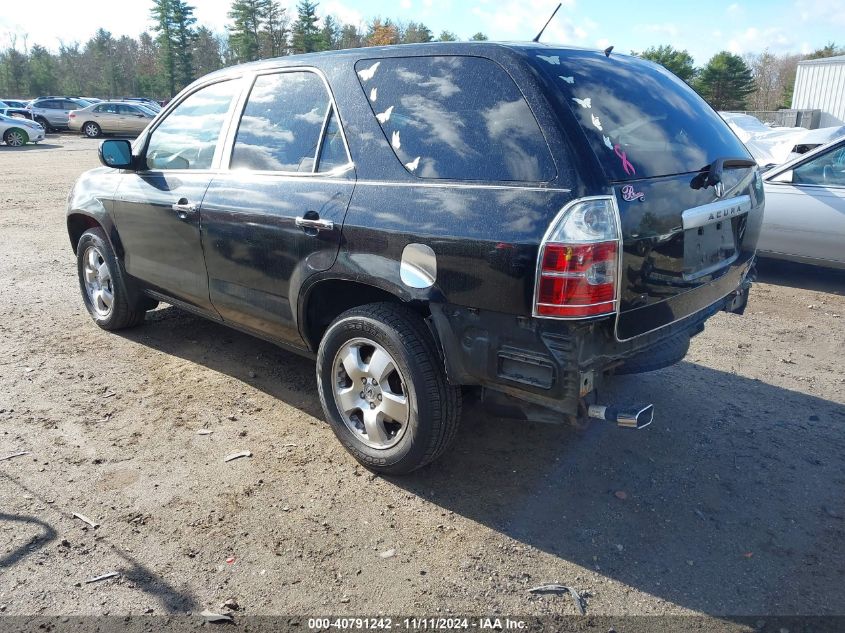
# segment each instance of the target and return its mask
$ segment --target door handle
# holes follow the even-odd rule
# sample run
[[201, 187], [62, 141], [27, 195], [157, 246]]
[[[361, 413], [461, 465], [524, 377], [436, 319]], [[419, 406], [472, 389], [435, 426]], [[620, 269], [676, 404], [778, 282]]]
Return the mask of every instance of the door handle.
[[195, 204], [190, 204], [186, 198], [181, 198], [178, 202], [171, 205], [171, 209], [177, 213], [177, 216], [181, 219], [185, 219], [189, 216], [197, 212], [198, 206]]
[[334, 223], [330, 220], [314, 219], [302, 217], [300, 216], [295, 219], [295, 223], [297, 227], [311, 229], [318, 231], [332, 231], [334, 228]]

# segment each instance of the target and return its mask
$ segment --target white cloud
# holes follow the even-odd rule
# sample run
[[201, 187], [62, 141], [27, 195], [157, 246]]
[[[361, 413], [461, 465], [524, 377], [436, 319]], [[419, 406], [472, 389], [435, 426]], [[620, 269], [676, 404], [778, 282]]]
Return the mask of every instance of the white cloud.
[[412, 7], [412, 0], [401, 0], [400, 5], [402, 9], [406, 10], [410, 10]]
[[[479, 19], [483, 26], [482, 30], [493, 40], [527, 40], [534, 37], [554, 10], [554, 4], [543, 0], [529, 0], [521, 1], [512, 0], [499, 4], [491, 4], [484, 0], [470, 10]], [[565, 0], [563, 8], [559, 11], [544, 32], [543, 41], [552, 43], [571, 44], [584, 44], [590, 36], [590, 31], [597, 25], [590, 20], [583, 20], [577, 23], [568, 15], [566, 9], [575, 7], [575, 0]]]
[[[322, 16], [330, 15], [339, 19], [342, 23], [347, 24], [360, 25], [364, 24], [364, 15], [359, 11], [350, 7], [343, 3], [336, 0], [323, 3], [320, 3], [318, 7], [318, 13]], [[293, 17], [297, 13], [293, 11]]]
[[779, 27], [771, 27], [762, 29], [755, 27], [749, 27], [743, 31], [732, 35], [726, 47], [729, 51], [736, 54], [742, 54], [750, 52], [759, 52], [767, 49], [774, 53], [792, 51], [797, 48], [796, 42], [789, 36], [785, 30]]

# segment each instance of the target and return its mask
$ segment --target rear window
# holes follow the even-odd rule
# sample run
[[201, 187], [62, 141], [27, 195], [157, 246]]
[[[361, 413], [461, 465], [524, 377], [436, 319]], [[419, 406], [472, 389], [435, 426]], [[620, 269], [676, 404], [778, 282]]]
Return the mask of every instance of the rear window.
[[533, 54], [535, 63], [562, 95], [580, 124], [610, 179], [620, 181], [699, 171], [719, 157], [751, 157], [726, 124], [689, 86], [662, 67], [623, 55], [612, 54], [608, 57], [601, 52], [546, 49]]
[[544, 182], [554, 179], [556, 171], [548, 146], [526, 101], [511, 77], [495, 62], [482, 58], [462, 56], [419, 57], [360, 60], [356, 65], [357, 74], [373, 112], [395, 154], [408, 171], [421, 178], [491, 181], [519, 181]]

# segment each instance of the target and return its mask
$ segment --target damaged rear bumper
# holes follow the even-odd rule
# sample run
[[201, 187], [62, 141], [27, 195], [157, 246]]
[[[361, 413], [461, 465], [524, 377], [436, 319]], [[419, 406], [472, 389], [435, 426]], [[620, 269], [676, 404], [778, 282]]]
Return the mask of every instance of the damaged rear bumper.
[[698, 298], [706, 297], [707, 307], [685, 314], [682, 309], [691, 305], [690, 298], [677, 297], [678, 305], [665, 308], [678, 310], [680, 317], [670, 324], [625, 340], [616, 337], [616, 316], [596, 320], [574, 321], [558, 321], [486, 311], [449, 304], [431, 304], [432, 321], [444, 356], [448, 379], [452, 384], [477, 386], [571, 416], [578, 415], [579, 400], [594, 389], [603, 372], [619, 365], [626, 359], [647, 351], [649, 347], [667, 339], [684, 334], [694, 336], [702, 331], [706, 320], [721, 310], [741, 313], [744, 309], [751, 281], [749, 271], [753, 264], [749, 261], [746, 265], [736, 267], [710, 284]]

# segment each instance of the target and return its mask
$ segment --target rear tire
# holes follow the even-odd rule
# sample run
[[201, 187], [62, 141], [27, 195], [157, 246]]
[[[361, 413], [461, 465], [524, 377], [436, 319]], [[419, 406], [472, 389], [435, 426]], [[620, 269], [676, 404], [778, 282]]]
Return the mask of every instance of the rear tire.
[[85, 306], [96, 324], [106, 330], [117, 330], [136, 326], [143, 322], [149, 302], [145, 303], [145, 298], [133, 299], [127, 288], [123, 271], [103, 231], [97, 227], [86, 231], [81, 237], [77, 246], [78, 277]]
[[51, 131], [51, 128], [49, 123], [46, 118], [40, 117], [35, 119], [37, 123], [38, 123], [44, 128], [45, 132], [45, 134], [50, 131]]
[[82, 132], [86, 137], [91, 138], [98, 138], [101, 134], [101, 128], [97, 123], [88, 121], [82, 127]]
[[335, 434], [346, 449], [364, 466], [380, 473], [396, 475], [409, 473], [435, 460], [444, 453], [456, 435], [462, 405], [460, 389], [449, 385], [435, 343], [422, 318], [405, 306], [387, 303], [379, 303], [352, 309], [339, 316], [329, 327], [320, 344], [317, 362], [317, 379], [320, 398], [325, 415]]

